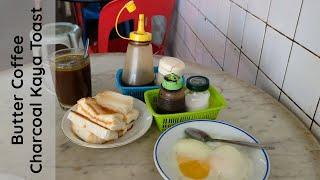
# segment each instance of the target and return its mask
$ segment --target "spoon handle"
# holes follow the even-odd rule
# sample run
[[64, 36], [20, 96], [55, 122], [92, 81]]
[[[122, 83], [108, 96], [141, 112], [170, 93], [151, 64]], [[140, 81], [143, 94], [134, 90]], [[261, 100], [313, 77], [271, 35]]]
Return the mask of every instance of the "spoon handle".
[[88, 37], [86, 40], [85, 48], [84, 52], [84, 56], [83, 54], [84, 58], [87, 58], [88, 54], [89, 45], [90, 41]]
[[209, 140], [208, 138], [209, 141], [214, 142], [221, 142], [235, 144], [249, 147], [261, 149], [261, 148], [269, 150], [271, 150], [275, 149], [274, 146], [273, 146], [269, 144], [260, 144], [248, 142], [242, 141], [233, 140], [217, 139], [210, 138]]

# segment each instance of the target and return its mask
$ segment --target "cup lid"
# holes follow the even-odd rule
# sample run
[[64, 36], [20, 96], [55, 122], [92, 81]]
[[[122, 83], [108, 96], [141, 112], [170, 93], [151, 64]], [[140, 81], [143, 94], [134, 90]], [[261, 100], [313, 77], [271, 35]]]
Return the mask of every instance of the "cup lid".
[[207, 77], [201, 76], [192, 76], [187, 79], [186, 86], [189, 90], [193, 91], [200, 92], [208, 90], [209, 86], [209, 79]]
[[185, 66], [184, 62], [177, 58], [166, 56], [168, 57], [162, 57], [159, 62], [159, 71], [161, 74], [166, 75], [172, 73], [173, 73], [180, 76], [182, 75], [185, 68]]
[[166, 75], [165, 75], [163, 80], [161, 84], [164, 89], [169, 90], [178, 90], [182, 88], [183, 86], [183, 82], [182, 78], [179, 78], [181, 77], [173, 73], [170, 74]]

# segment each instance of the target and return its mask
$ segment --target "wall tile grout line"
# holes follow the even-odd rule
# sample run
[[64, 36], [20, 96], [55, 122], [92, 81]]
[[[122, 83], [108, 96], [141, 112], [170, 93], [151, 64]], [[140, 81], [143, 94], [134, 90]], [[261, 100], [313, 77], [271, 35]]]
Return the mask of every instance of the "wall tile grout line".
[[[224, 53], [223, 62], [223, 66], [224, 68], [226, 53], [226, 49], [228, 38], [223, 32], [222, 34], [226, 37], [225, 44]], [[229, 11], [228, 18], [227, 27], [227, 31], [229, 28], [229, 22], [231, 14], [231, 6], [230, 4]], [[219, 28], [218, 30], [220, 31]]]
[[[264, 43], [265, 39], [266, 31], [267, 27], [269, 27], [276, 31], [290, 40], [294, 42], [303, 48], [307, 50], [309, 49], [305, 48], [305, 47], [284, 34], [270, 25], [266, 22], [264, 21], [260, 18], [253, 14], [249, 11], [245, 9], [238, 4], [233, 1], [234, 0], [228, 0], [232, 3], [233, 3], [248, 13], [255, 17], [261, 21], [265, 23], [265, 31], [260, 54], [259, 61], [259, 65], [257, 66], [253, 63], [257, 68], [258, 66], [258, 70], [262, 71], [260, 67], [261, 57]], [[242, 52], [252, 63], [253, 61], [244, 53], [243, 53], [241, 49], [226, 35], [212, 22], [203, 14], [201, 10], [194, 5], [190, 0], [187, 0], [192, 6], [198, 10], [201, 14], [202, 15], [207, 19], [209, 23], [216, 27], [226, 38], [228, 40], [235, 46], [239, 49], [240, 53]], [[267, 20], [268, 22], [271, 6], [271, 4], [273, 0], [270, 0], [268, 12]], [[230, 13], [231, 10], [229, 12], [229, 20], [230, 18]], [[277, 86], [280, 90], [281, 90], [281, 88]], [[190, 28], [190, 26], [187, 22], [186, 25], [187, 23]], [[184, 19], [182, 15], [181, 17]], [[184, 21], [186, 22], [185, 19]], [[315, 55], [314, 52], [313, 54]], [[266, 75], [265, 72], [264, 74]], [[273, 80], [272, 82], [274, 83]], [[231, 5], [230, 8], [231, 9]], [[302, 8], [302, 5], [301, 6]]]
[[295, 39], [298, 26], [300, 21], [301, 21], [300, 18], [303, 6], [304, 2], [304, 0], [302, 0], [300, 7], [300, 10], [298, 16], [297, 22], [294, 33], [293, 40]]
[[285, 71], [281, 85], [281, 91], [283, 89], [284, 83], [286, 78], [287, 72], [288, 67], [291, 56], [294, 43], [295, 42], [291, 41], [291, 47], [290, 47], [288, 59], [286, 65]]
[[320, 97], [319, 97], [315, 110], [313, 117], [313, 120], [310, 126], [310, 130], [311, 130], [314, 123], [318, 125], [319, 127], [319, 125], [315, 120], [316, 115], [317, 111], [318, 107], [319, 109], [320, 98]]
[[[246, 12], [244, 26], [242, 32], [241, 45], [240, 45], [242, 50], [243, 46], [243, 45], [244, 41], [243, 43], [244, 38], [243, 38], [247, 23], [247, 19], [248, 13]], [[229, 18], [230, 18], [230, 17], [229, 16]]]
[[234, 42], [233, 43], [230, 39], [226, 39], [230, 41], [232, 45], [236, 46], [236, 47], [240, 52], [240, 53], [246, 57], [257, 69], [263, 71], [259, 68], [260, 67], [256, 65], [248, 56], [235, 45]]
[[[176, 33], [179, 37], [183, 43], [185, 45], [187, 49], [190, 53], [192, 57], [193, 58], [194, 58], [193, 55], [191, 52], [189, 48], [186, 44], [183, 38], [183, 36], [182, 38], [180, 34], [177, 30]], [[196, 59], [194, 59], [194, 60], [195, 60]]]
[[318, 55], [306, 47], [295, 40], [286, 35], [282, 32], [272, 26], [273, 25], [267, 24], [267, 26], [271, 28], [277, 32], [291, 41], [299, 45], [306, 50], [313, 54], [319, 58], [320, 58], [320, 55]]
[[[260, 70], [260, 66], [261, 62], [262, 54], [264, 48], [264, 44], [266, 36], [267, 29], [267, 25], [265, 25], [264, 35], [261, 48], [259, 58], [257, 68], [258, 66], [258, 70]], [[257, 77], [256, 76], [255, 84], [256, 86], [257, 81]]]
[[[304, 111], [297, 103], [296, 105], [296, 101], [295, 103], [292, 98], [289, 96], [271, 79], [270, 78], [267, 74], [260, 69], [257, 70], [259, 70], [278, 88], [281, 92], [282, 93], [286, 95], [301, 111], [309, 118], [312, 120], [312, 118], [306, 113]], [[189, 48], [186, 44], [184, 40], [182, 39], [180, 34], [178, 33], [177, 33], [183, 41], [184, 45], [185, 44], [193, 58], [194, 58], [194, 60], [196, 59], [191, 52]], [[247, 54], [242, 53], [240, 49], [229, 39], [228, 39], [233, 45], [237, 47], [240, 52], [240, 54], [241, 56], [241, 53], [247, 57], [245, 58], [248, 58], [252, 63], [252, 60], [245, 55]], [[183, 17], [181, 16], [183, 19], [185, 21]], [[190, 25], [186, 23], [188, 26]], [[253, 64], [257, 67], [254, 63]], [[201, 39], [200, 42], [202, 42]], [[210, 53], [209, 53], [210, 55], [212, 54]], [[193, 33], [192, 29], [191, 30]], [[240, 57], [239, 55], [239, 59]], [[240, 62], [240, 58], [239, 60]]]
[[[232, 3], [233, 3], [239, 7], [243, 10], [255, 17], [266, 24], [267, 24], [267, 21], [262, 20], [261, 18], [256, 15], [252, 13], [248, 10], [242, 7], [237, 3], [232, 0], [228, 0]], [[269, 9], [270, 11], [270, 8]]]
[[[235, 46], [239, 51], [241, 56], [242, 53], [246, 58], [250, 60], [250, 62], [254, 64], [254, 66], [258, 68], [258, 70], [259, 70], [263, 71], [258, 67], [260, 66], [258, 66], [244, 53], [241, 48], [238, 47], [229, 37], [225, 36], [226, 39], [225, 44], [224, 57], [223, 59], [225, 60], [226, 49], [227, 41], [229, 40], [233, 46]], [[207, 49], [206, 45], [199, 39], [205, 47]], [[224, 66], [224, 60], [223, 62], [223, 68]], [[187, 23], [185, 23], [189, 25], [187, 26], [191, 26]], [[239, 59], [240, 61], [240, 57], [239, 55]], [[181, 17], [184, 19], [182, 16]], [[262, 52], [262, 47], [261, 50]], [[211, 51], [210, 54], [211, 56]], [[260, 55], [261, 57], [261, 52]], [[214, 56], [213, 58], [215, 59]], [[260, 63], [260, 60], [259, 61]]]
[[[311, 51], [309, 50], [305, 47], [298, 43], [294, 40], [298, 23], [297, 23], [295, 31], [294, 38], [292, 39], [287, 36], [273, 27], [267, 23], [266, 22], [265, 32], [264, 36], [261, 50], [259, 60], [259, 65], [257, 66], [253, 63], [257, 68], [258, 66], [258, 71], [260, 70], [269, 80], [279, 88], [280, 92], [278, 99], [278, 101], [280, 101], [281, 93], [285, 94], [305, 115], [313, 121], [313, 119], [298, 105], [294, 102], [292, 98], [287, 95], [283, 90], [283, 84], [285, 79], [285, 75], [284, 78], [284, 79], [282, 83], [282, 86], [280, 87], [273, 82], [263, 71], [260, 67], [261, 59], [262, 52], [264, 44], [266, 34], [266, 30], [268, 26], [274, 30], [287, 38], [292, 41], [292, 44], [290, 50], [285, 73], [286, 76], [286, 73], [290, 58], [293, 45], [293, 43], [295, 43], [307, 50], [313, 54], [320, 58], [320, 57], [315, 54]], [[231, 2], [235, 4], [248, 13], [256, 17], [263, 22], [265, 22], [250, 12], [246, 10], [240, 6], [236, 3], [230, 0]], [[239, 48], [240, 52], [240, 57], [242, 53], [243, 54], [252, 62], [252, 60], [246, 56], [246, 54], [242, 52], [242, 48]], [[270, 8], [272, 0], [270, 2], [268, 14], [267, 19], [268, 22], [270, 12]], [[302, 8], [303, 0], [300, 9], [298, 21], [300, 18], [300, 16]], [[233, 41], [226, 36], [230, 41], [233, 44], [237, 47], [233, 42]], [[257, 73], [256, 77], [255, 84], [257, 83]], [[238, 63], [238, 67], [239, 67], [239, 61]], [[237, 75], [238, 73], [238, 69], [237, 70]], [[311, 129], [311, 126], [310, 127]]]
[[[282, 82], [281, 89], [283, 89], [284, 84], [287, 74], [287, 72], [291, 56], [294, 43], [292, 40], [291, 48], [290, 48], [288, 60], [286, 66], [284, 77]], [[295, 31], [293, 37], [294, 40], [295, 38], [298, 26], [300, 19], [300, 17], [301, 13], [304, 0], [302, 0], [302, 2], [300, 6], [300, 10], [298, 16], [297, 25], [296, 23]], [[310, 127], [311, 129], [311, 126]]]
[[290, 96], [283, 91], [281, 89], [281, 93], [282, 93], [287, 96], [290, 100], [291, 101], [306, 115], [312, 122], [313, 118], [308, 115], [298, 104], [294, 101], [293, 100]]
[[318, 128], [320, 128], [320, 126], [316, 121], [312, 121], [315, 122], [311, 124], [313, 124], [311, 128], [311, 132], [312, 131], [312, 127], [315, 126]]
[[[219, 28], [205, 15], [202, 11], [191, 2], [189, 1], [191, 0], [186, 0], [191, 4], [192, 4], [193, 7], [199, 11], [197, 12], [201, 12], [199, 13], [206, 18], [211, 25], [212, 25], [217, 29], [218, 29], [219, 32], [223, 34], [223, 35], [227, 37], [227, 35]], [[229, 12], [229, 16], [230, 18], [230, 14]]]
[[[201, 43], [204, 47], [206, 50], [218, 65], [223, 71], [223, 68], [218, 62], [208, 49], [206, 46], [198, 36], [193, 30], [191, 27], [184, 18], [184, 17], [180, 15], [180, 16], [188, 27], [196, 37]], [[190, 50], [188, 46], [187, 48]], [[193, 55], [191, 52], [191, 51], [189, 52]], [[194, 56], [195, 60], [196, 60], [196, 59]], [[183, 41], [185, 42], [184, 39]]]
[[[268, 28], [267, 23], [269, 19], [270, 12], [272, 0], [270, 0], [269, 5], [268, 11], [267, 18], [266, 22], [265, 22], [258, 17], [253, 15], [252, 13], [252, 15], [260, 20], [265, 23], [265, 27], [263, 39], [261, 48], [258, 62], [258, 71], [261, 70], [259, 71], [263, 72], [268, 79], [270, 79], [270, 81], [274, 84], [275, 84], [260, 68], [261, 61], [263, 49], [264, 49], [264, 44], [266, 36], [267, 28], [267, 26]], [[258, 72], [255, 80], [255, 85], [257, 84]], [[281, 92], [280, 93], [278, 98], [278, 102], [280, 100], [280, 96]], [[247, 12], [251, 14], [249, 11]], [[281, 89], [279, 90], [281, 91]]]
[[[318, 126], [319, 128], [320, 124], [318, 123], [316, 122], [318, 121], [313, 120], [313, 124], [312, 122], [313, 126], [314, 124]], [[311, 127], [312, 129], [312, 126]]]
[[[320, 97], [319, 97], [318, 101], [315, 112], [314, 111], [313, 118], [312, 117], [313, 121], [317, 122], [315, 120], [317, 113], [317, 109], [318, 111], [320, 101]], [[311, 128], [311, 127], [310, 126], [310, 128]]]
[[273, 0], [270, 0], [269, 5], [267, 17], [266, 24], [268, 24], [269, 18], [270, 17], [271, 5]]
[[[201, 12], [201, 10], [196, 7], [195, 7], [193, 3], [189, 1], [189, 3], [193, 5], [200, 13], [200, 14], [204, 16], [207, 21], [222, 33], [226, 38], [225, 45], [225, 49], [223, 61], [223, 66], [221, 66], [218, 62], [213, 56], [206, 46], [201, 40], [198, 36], [193, 30], [189, 24], [179, 12], [181, 18], [183, 19], [186, 25], [187, 25], [197, 38], [202, 44], [208, 52], [210, 55], [216, 62], [223, 71], [224, 69], [224, 63], [225, 59], [226, 47], [227, 40], [228, 40], [236, 47], [237, 47], [240, 52], [241, 55], [241, 53], [246, 54], [242, 52], [241, 48], [240, 48], [227, 36], [214, 24]], [[231, 5], [230, 7], [229, 14], [229, 19], [230, 17]], [[239, 68], [240, 55], [239, 57], [238, 66]], [[195, 59], [197, 59], [194, 56], [192, 57]], [[238, 68], [237, 69], [237, 75], [238, 73]], [[184, 40], [183, 40], [185, 44], [186, 44]], [[190, 50], [188, 46], [187, 48]], [[191, 54], [193, 55], [192, 52]], [[252, 62], [251, 59], [250, 61]], [[227, 28], [228, 30], [228, 27]], [[243, 30], [244, 32], [244, 29]]]
[[[261, 61], [263, 49], [264, 49], [264, 44], [266, 36], [267, 28], [267, 26], [268, 28], [267, 23], [269, 19], [270, 12], [272, 0], [270, 0], [269, 5], [268, 11], [267, 18], [266, 22], [265, 22], [258, 17], [252, 14], [248, 11], [248, 13], [249, 13], [258, 19], [265, 23], [265, 27], [263, 39], [261, 48], [258, 62], [258, 71], [260, 70], [262, 72], [264, 73], [262, 74], [265, 74], [265, 76], [269, 78], [267, 79], [270, 79], [271, 82], [275, 84], [265, 73], [260, 68]], [[257, 84], [258, 72], [257, 75], [255, 81], [255, 85]], [[280, 92], [278, 99], [279, 100], [281, 92]], [[279, 90], [281, 91], [281, 89]]]
[[[244, 26], [243, 24], [242, 34], [240, 47], [240, 51], [238, 65], [236, 78], [237, 76], [238, 78], [239, 68], [241, 58], [241, 54], [246, 54], [244, 53], [243, 53], [242, 49], [243, 41], [243, 36], [245, 29], [245, 27], [247, 19], [247, 14], [248, 14], [246, 11], [245, 17]], [[230, 9], [230, 13], [231, 15], [231, 11]], [[230, 19], [230, 14], [229, 17]]]
[[[224, 68], [225, 61], [226, 53], [227, 40], [229, 39], [225, 38], [225, 44], [224, 51], [223, 60], [222, 67]], [[224, 69], [223, 68], [223, 70], [224, 70]]]
[[[211, 53], [203, 43], [193, 31], [191, 28], [188, 23], [187, 24], [185, 20], [180, 14], [180, 16], [183, 20], [187, 26], [189, 26], [189, 27], [192, 32], [196, 37], [202, 44], [205, 48], [206, 50], [218, 65], [222, 70], [223, 70], [223, 69], [217, 61], [213, 56]], [[192, 57], [195, 61], [197, 60], [191, 52], [191, 51], [184, 40], [183, 37], [181, 37], [180, 33], [176, 33], [180, 36], [180, 40], [181, 39], [188, 50]]]
[[[207, 44], [204, 43], [197, 33], [193, 29], [190, 24], [186, 20], [179, 11], [179, 7], [177, 10], [178, 18], [182, 18], [185, 28], [189, 28], [192, 33], [203, 46], [205, 50], [209, 53], [212, 58], [221, 69], [224, 70], [225, 61], [226, 57], [227, 41], [229, 40], [231, 44], [235, 46], [239, 51], [239, 56], [236, 75], [238, 78], [239, 71], [239, 67], [241, 56], [244, 55], [257, 69], [254, 83], [256, 86], [258, 79], [258, 72], [261, 71], [267, 78], [271, 82], [280, 90], [277, 100], [280, 101], [282, 95], [286, 95], [291, 102], [311, 121], [311, 125], [309, 127], [310, 130], [314, 124], [320, 127], [319, 123], [315, 121], [315, 118], [320, 101], [320, 96], [317, 104], [315, 112], [312, 117], [305, 112], [283, 89], [284, 83], [287, 76], [287, 72], [289, 64], [293, 50], [293, 46], [296, 44], [310, 53], [317, 57], [317, 60], [320, 60], [320, 53], [319, 55], [306, 47], [295, 40], [298, 26], [300, 21], [301, 21], [300, 17], [302, 10], [304, 0], [302, 0], [299, 13], [297, 22], [294, 33], [293, 38], [288, 37], [288, 36], [268, 23], [270, 17], [271, 5], [274, 0], [270, 0], [266, 22], [248, 10], [242, 7], [238, 4], [232, 0], [228, 0], [232, 3], [236, 5], [246, 12], [244, 25], [242, 31], [241, 43], [239, 48], [228, 36], [229, 23], [230, 19], [231, 9], [232, 4], [230, 5], [228, 14], [229, 16], [227, 23], [227, 29], [226, 34], [215, 24], [204, 13], [206, 11], [202, 11], [202, 8], [197, 5], [192, 1], [188, 0], [184, 1], [192, 6], [193, 6], [194, 10], [198, 12], [200, 16], [205, 18], [205, 23], [209, 23], [211, 25], [225, 37], [224, 46], [224, 51], [221, 65], [213, 55], [215, 53], [208, 49]], [[261, 60], [265, 42], [267, 30], [268, 27], [273, 30], [277, 32], [291, 41], [291, 45], [287, 62], [283, 79], [281, 85], [278, 86], [261, 68]], [[264, 33], [259, 58], [257, 65], [242, 51], [243, 43], [243, 35], [247, 22], [247, 17], [249, 14], [256, 18], [264, 23]], [[195, 51], [191, 51], [186, 42], [183, 36], [185, 36], [185, 33], [181, 35], [182, 32], [178, 32], [176, 29], [178, 35], [193, 59], [197, 62], [197, 58], [195, 58]], [[181, 56], [181, 51], [176, 53]]]
[[[287, 94], [273, 81], [265, 72], [260, 69], [260, 73], [261, 71], [267, 78], [269, 80], [280, 90], [279, 98], [278, 101], [280, 101], [280, 97], [282, 93], [283, 94], [287, 96], [302, 112], [311, 120], [315, 119], [311, 117], [295, 102], [296, 101], [292, 101], [294, 100]], [[319, 100], [320, 102], [320, 97]]]
[[[289, 95], [288, 95], [277, 85], [273, 81], [267, 74], [260, 69], [258, 67], [258, 71], [259, 70], [276, 86], [277, 86], [277, 87], [280, 91], [279, 100], [277, 101], [281, 101], [280, 100], [281, 93], [287, 96], [290, 100], [291, 101], [311, 120], [313, 119], [297, 104]], [[183, 42], [187, 48], [194, 59], [195, 61], [196, 59], [192, 53], [191, 52], [189, 48], [186, 44], [185, 42], [179, 33], [178, 33]], [[243, 54], [252, 62], [246, 55], [240, 51], [240, 55]], [[231, 40], [230, 42], [235, 46], [235, 45]], [[211, 55], [210, 51], [209, 54]], [[182, 15], [181, 17], [183, 18]], [[191, 31], [193, 32], [192, 29]], [[236, 47], [238, 48], [237, 45]], [[239, 55], [239, 59], [240, 57]], [[239, 60], [240, 62], [240, 58]], [[200, 41], [201, 43], [201, 40]], [[238, 72], [238, 69], [237, 70]]]
[[312, 121], [309, 128], [307, 129], [312, 130], [312, 127], [315, 121], [313, 119]]
[[[193, 58], [194, 58], [195, 61], [196, 59], [192, 53], [191, 52], [191, 51], [187, 45], [184, 39], [184, 37], [182, 37], [182, 36], [179, 32], [177, 33], [180, 37], [180, 39], [181, 39], [188, 50]], [[187, 24], [185, 20], [181, 14], [179, 13], [177, 14], [181, 17], [180, 18], [185, 22], [183, 23], [189, 26], [189, 24]], [[196, 34], [192, 31], [191, 27], [190, 30], [191, 30], [193, 34]]]
[[[280, 90], [280, 93], [278, 99], [279, 97], [278, 101], [280, 101], [280, 97], [282, 93], [283, 94], [287, 96], [290, 100], [291, 101], [307, 116], [310, 120], [312, 120], [314, 119], [310, 117], [295, 101], [293, 101], [293, 99], [280, 88], [266, 73], [265, 75], [265, 72], [260, 69], [259, 68], [258, 71], [260, 70], [260, 72], [262, 72], [267, 78], [269, 80]], [[251, 61], [247, 56], [246, 57]]]
[[[294, 42], [303, 48], [319, 58], [320, 61], [320, 55], [317, 54], [312, 51], [303, 45], [291, 38], [286, 35], [272, 26], [266, 22], [264, 21], [260, 18], [249, 11], [240, 6], [236, 3], [231, 0], [228, 0], [238, 6], [243, 10], [250, 14], [251, 15], [255, 17], [266, 24], [266, 26], [270, 27], [271, 28], [283, 36], [284, 36], [290, 40]], [[207, 18], [208, 22], [212, 25], [217, 29], [226, 37], [231, 41], [232, 40], [228, 38], [229, 37], [209, 19], [208, 18], [205, 14], [191, 2], [188, 0], [187, 0], [190, 4], [199, 11], [201, 15]], [[271, 3], [272, 0], [270, 1], [270, 5]], [[268, 11], [268, 15], [269, 17], [269, 13]], [[269, 18], [268, 16], [267, 20]], [[270, 11], [270, 8], [269, 9]]]
[[[266, 24], [266, 30], [268, 26], [283, 36], [287, 38], [297, 44], [311, 53], [319, 58], [320, 61], [320, 55], [318, 55], [313, 52], [304, 46], [297, 42], [293, 39], [287, 36], [283, 33], [272, 26], [266, 22], [264, 21], [260, 18], [253, 14], [249, 11], [243, 8], [236, 3], [231, 0], [229, 1], [232, 3], [233, 3], [251, 15], [255, 17]], [[217, 29], [230, 41], [241, 51], [242, 51], [240, 46], [239, 48], [225, 33], [224, 33], [212, 22], [211, 21], [206, 15], [191, 2], [188, 0], [189, 3], [192, 4], [193, 7], [197, 9], [200, 14], [206, 18], [211, 25], [212, 25]], [[260, 67], [261, 56], [264, 43], [266, 31], [265, 29], [264, 39], [263, 37], [263, 42], [260, 54], [259, 61], [259, 66], [257, 67]], [[272, 0], [270, 0], [269, 10], [267, 20], [269, 19], [270, 9], [271, 4]], [[229, 9], [229, 17], [228, 21], [230, 18], [230, 13], [231, 13]], [[222, 68], [224, 66], [224, 62], [223, 64]], [[190, 26], [187, 22], [188, 26]], [[231, 10], [231, 5], [230, 8]], [[185, 19], [184, 21], [186, 22]], [[227, 28], [228, 30], [228, 27]]]
[[239, 68], [240, 61], [241, 55], [242, 54], [244, 54], [240, 51], [238, 60], [237, 67], [236, 78], [238, 78]]
[[313, 118], [308, 115], [298, 104], [294, 101], [293, 100], [290, 96], [279, 87], [266, 73], [261, 70], [259, 71], [262, 72], [267, 78], [269, 80], [280, 90], [279, 98], [278, 101], [280, 101], [281, 94], [283, 94], [287, 96], [290, 100], [291, 101], [307, 116], [310, 120], [313, 120]]
[[[281, 94], [282, 94], [282, 90], [280, 89], [279, 88], [280, 92], [276, 100], [278, 100], [278, 102], [280, 102]], [[261, 72], [264, 74], [264, 72], [262, 70]], [[275, 86], [274, 82], [270, 81], [274, 84]], [[270, 78], [268, 77], [267, 77], [268, 79]]]
[[[320, 61], [320, 53], [319, 55], [314, 52], [305, 46], [298, 42], [294, 39], [289, 37], [290, 36], [285, 35], [285, 34], [274, 27], [267, 22], [264, 21], [260, 18], [255, 15], [249, 11], [245, 9], [236, 3], [231, 0], [229, 0], [233, 3], [238, 6], [245, 11], [258, 19], [263, 22], [269, 27], [281, 34], [283, 36], [284, 36], [295, 43], [299, 45], [303, 48], [319, 58]], [[271, 2], [273, 0], [269, 1]], [[269, 18], [268, 16], [267, 20]], [[269, 9], [270, 11], [270, 8]]]
[[282, 91], [280, 87], [268, 76], [265, 72], [260, 69], [260, 70], [272, 83], [281, 91]]

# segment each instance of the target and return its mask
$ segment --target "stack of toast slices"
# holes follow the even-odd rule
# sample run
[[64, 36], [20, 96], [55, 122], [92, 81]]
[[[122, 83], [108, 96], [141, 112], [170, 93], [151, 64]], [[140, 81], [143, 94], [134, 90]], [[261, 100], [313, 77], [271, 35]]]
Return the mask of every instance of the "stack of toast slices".
[[89, 143], [97, 144], [101, 144], [117, 139], [122, 136], [132, 128], [135, 120], [139, 117], [139, 111], [133, 108], [133, 97], [123, 95], [116, 92], [110, 91], [105, 91], [98, 94], [94, 98], [90, 97], [80, 99], [77, 103], [75, 110], [71, 110], [71, 111], [68, 115], [68, 119], [72, 122], [72, 126], [71, 126], [73, 133], [83, 140]]

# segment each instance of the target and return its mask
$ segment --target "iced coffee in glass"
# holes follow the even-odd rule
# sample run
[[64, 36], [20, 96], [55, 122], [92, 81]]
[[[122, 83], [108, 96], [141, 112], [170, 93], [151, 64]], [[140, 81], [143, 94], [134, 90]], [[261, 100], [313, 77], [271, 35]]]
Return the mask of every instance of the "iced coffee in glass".
[[83, 49], [64, 49], [55, 52], [52, 56], [50, 62], [55, 88], [56, 94], [59, 102], [62, 108], [67, 109], [71, 107], [76, 104], [78, 100], [84, 97], [92, 97], [91, 79], [90, 60], [89, 56], [84, 57]]

